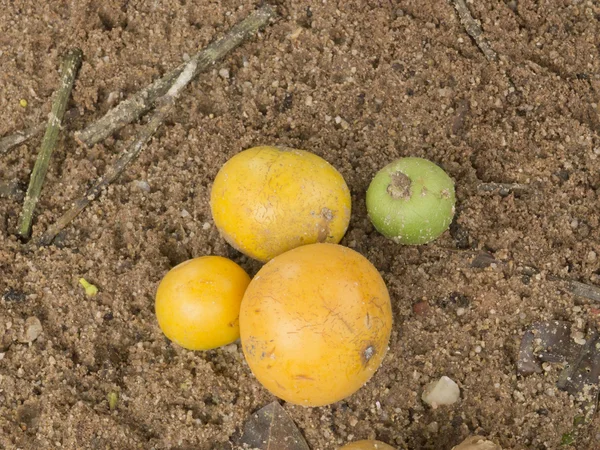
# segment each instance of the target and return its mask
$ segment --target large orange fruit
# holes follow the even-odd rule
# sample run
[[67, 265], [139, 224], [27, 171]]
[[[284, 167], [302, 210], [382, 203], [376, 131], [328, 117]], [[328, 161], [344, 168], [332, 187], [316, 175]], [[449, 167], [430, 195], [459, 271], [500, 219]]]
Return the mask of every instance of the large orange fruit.
[[256, 378], [272, 393], [288, 402], [309, 406], [325, 405], [341, 400], [355, 392], [370, 379], [382, 362], [387, 349], [392, 323], [390, 298], [384, 282], [377, 270], [366, 258], [351, 249], [335, 244], [318, 243], [299, 247], [278, 256], [264, 266], [251, 282], [243, 297], [240, 314], [240, 330], [243, 349], [247, 361]]
[[225, 163], [216, 176], [211, 191], [210, 203], [212, 215], [219, 232], [228, 243], [238, 250], [253, 258], [264, 262], [284, 252], [301, 245], [322, 242], [338, 243], [344, 235], [349, 224], [351, 209], [350, 192], [341, 174], [329, 163], [315, 154], [301, 150], [263, 146], [249, 149], [237, 154]]

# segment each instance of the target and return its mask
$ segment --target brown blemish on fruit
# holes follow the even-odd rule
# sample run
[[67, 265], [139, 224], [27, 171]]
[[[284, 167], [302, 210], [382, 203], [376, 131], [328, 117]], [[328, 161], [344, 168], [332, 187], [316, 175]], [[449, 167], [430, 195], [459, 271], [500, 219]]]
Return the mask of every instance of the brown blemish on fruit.
[[448, 189], [443, 189], [440, 194], [442, 198], [446, 199], [450, 198], [450, 193]]
[[387, 188], [387, 192], [392, 198], [397, 199], [409, 199], [411, 196], [411, 187], [412, 181], [408, 176], [401, 172], [395, 172], [390, 175], [391, 181]]
[[307, 375], [299, 374], [300, 375], [295, 375], [294, 378], [296, 380], [301, 380], [314, 381], [314, 378], [311, 377]]
[[427, 195], [428, 191], [426, 187], [423, 187], [421, 191], [421, 197], [425, 197]]
[[320, 243], [326, 242], [329, 236], [330, 232], [330, 226], [331, 222], [335, 217], [333, 212], [328, 208], [324, 207], [321, 211], [320, 218], [321, 216], [321, 221], [319, 222], [319, 226], [317, 240]]

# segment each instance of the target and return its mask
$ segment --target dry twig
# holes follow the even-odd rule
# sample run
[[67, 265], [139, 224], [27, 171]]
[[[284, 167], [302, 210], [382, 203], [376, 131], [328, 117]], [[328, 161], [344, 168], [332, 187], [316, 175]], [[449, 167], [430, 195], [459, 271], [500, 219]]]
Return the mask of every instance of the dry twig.
[[0, 155], [6, 153], [20, 144], [23, 143], [32, 137], [37, 135], [42, 132], [46, 128], [46, 124], [42, 123], [38, 125], [21, 132], [17, 132], [11, 135], [5, 136], [0, 139]]
[[576, 281], [569, 281], [568, 287], [570, 292], [575, 295], [595, 301], [600, 303], [600, 288], [595, 286], [580, 282]]
[[481, 183], [477, 185], [477, 191], [484, 193], [496, 193], [502, 196], [506, 196], [512, 193], [519, 194], [529, 191], [529, 186], [524, 184], [514, 183], [497, 183], [491, 182], [489, 183]]
[[78, 70], [81, 64], [82, 56], [82, 51], [76, 48], [69, 51], [65, 56], [61, 65], [62, 80], [53, 103], [46, 130], [39, 154], [32, 172], [28, 189], [25, 198], [22, 212], [18, 228], [18, 234], [24, 238], [29, 238], [34, 211], [40, 195], [52, 153], [57, 143], [62, 121], [75, 79]]
[[483, 35], [481, 28], [471, 14], [466, 4], [465, 0], [452, 0], [465, 29], [488, 60], [495, 61], [498, 59], [497, 55]]
[[[142, 115], [151, 109], [155, 102], [166, 93], [187, 65], [184, 63], [175, 69], [110, 110], [105, 116], [81, 131], [75, 133], [75, 138], [82, 143], [89, 147], [103, 140], [124, 126], [136, 120]], [[225, 36], [209, 44], [206, 48], [194, 55], [191, 59], [196, 61], [196, 68], [193, 73], [193, 77], [211, 68], [217, 62], [251, 36], [259, 29], [263, 27], [275, 16], [275, 11], [267, 5], [257, 10], [231, 29]]]

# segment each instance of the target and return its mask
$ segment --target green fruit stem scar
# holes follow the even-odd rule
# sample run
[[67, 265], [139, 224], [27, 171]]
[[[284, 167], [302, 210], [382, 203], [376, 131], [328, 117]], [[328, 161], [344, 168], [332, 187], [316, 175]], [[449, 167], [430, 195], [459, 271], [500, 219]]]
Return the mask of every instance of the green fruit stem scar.
[[397, 199], [409, 199], [411, 196], [411, 180], [408, 176], [403, 173], [398, 171], [399, 172], [393, 172], [390, 176], [391, 180], [387, 188], [387, 192], [392, 198]]

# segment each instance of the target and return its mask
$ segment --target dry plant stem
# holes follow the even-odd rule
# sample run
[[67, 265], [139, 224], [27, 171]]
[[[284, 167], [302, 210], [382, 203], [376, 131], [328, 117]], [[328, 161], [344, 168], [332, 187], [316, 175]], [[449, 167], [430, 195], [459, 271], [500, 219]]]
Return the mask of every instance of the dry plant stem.
[[487, 40], [483, 37], [483, 33], [480, 27], [471, 14], [466, 4], [465, 0], [452, 0], [454, 4], [463, 25], [468, 34], [472, 37], [476, 44], [488, 60], [495, 61], [498, 59], [496, 52], [492, 48]]
[[[20, 131], [0, 138], [0, 155], [7, 153], [14, 148], [30, 139], [31, 138], [38, 135], [46, 128], [47, 124], [46, 123], [42, 123], [24, 131]], [[65, 113], [63, 120], [67, 119], [71, 119], [79, 116], [79, 110], [76, 108], [72, 108]]]
[[46, 124], [43, 123], [28, 129], [22, 132], [18, 132], [4, 137], [0, 139], [0, 155], [4, 154], [34, 136], [40, 133], [46, 128]]
[[583, 297], [593, 301], [600, 302], [600, 288], [595, 286], [575, 281], [569, 281], [569, 288], [570, 292], [577, 296]]
[[480, 192], [496, 193], [503, 196], [509, 195], [511, 193], [521, 193], [525, 192], [529, 190], [529, 186], [524, 184], [512, 183], [497, 183], [492, 182], [488, 183], [481, 183], [477, 186], [477, 190]]
[[[108, 137], [121, 128], [137, 119], [152, 108], [157, 99], [163, 97], [187, 65], [184, 63], [112, 109], [103, 117], [79, 132], [75, 133], [75, 138], [84, 145], [90, 147]], [[223, 37], [211, 43], [203, 50], [194, 55], [190, 61], [196, 61], [196, 68], [193, 77], [213, 67], [215, 63], [241, 44], [261, 28], [268, 24], [269, 20], [274, 17], [276, 13], [270, 6], [266, 5], [257, 10], [235, 26]]]
[[165, 119], [172, 109], [179, 94], [189, 83], [196, 72], [198, 62], [192, 58], [164, 96], [157, 101], [157, 107], [151, 116], [148, 122], [142, 129], [134, 142], [87, 192], [84, 196], [77, 200], [72, 207], [55, 222], [40, 238], [37, 243], [41, 245], [49, 245], [60, 231], [64, 228], [110, 184], [119, 177], [132, 161], [134, 161], [157, 130], [163, 123]]
[[78, 69], [81, 65], [82, 53], [80, 49], [74, 48], [65, 55], [61, 65], [61, 83], [53, 103], [46, 130], [36, 162], [32, 172], [28, 189], [26, 194], [17, 232], [22, 238], [29, 238], [34, 211], [40, 195], [52, 153], [57, 143], [62, 122]]

